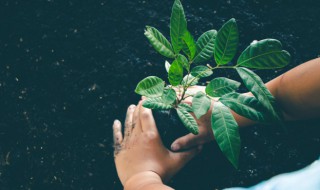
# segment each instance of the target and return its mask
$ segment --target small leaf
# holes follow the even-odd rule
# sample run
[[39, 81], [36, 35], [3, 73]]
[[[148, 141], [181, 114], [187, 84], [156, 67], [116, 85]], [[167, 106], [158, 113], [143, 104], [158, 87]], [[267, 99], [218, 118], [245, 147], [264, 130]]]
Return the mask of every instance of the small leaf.
[[143, 107], [151, 109], [171, 109], [172, 107], [171, 105], [164, 103], [162, 98], [160, 97], [156, 97], [158, 98], [149, 98], [143, 101], [142, 106], [143, 104]]
[[181, 64], [176, 60], [171, 64], [169, 71], [168, 76], [169, 74], [169, 81], [172, 86], [175, 86], [179, 85], [183, 78], [183, 69]]
[[205, 91], [209, 96], [214, 97], [219, 97], [223, 95], [234, 91], [238, 89], [240, 85], [240, 83], [236, 81], [223, 77], [219, 77], [210, 81], [210, 82], [206, 87]]
[[280, 117], [277, 112], [273, 105], [274, 105], [275, 99], [266, 87], [260, 77], [250, 70], [243, 67], [237, 67], [236, 69], [238, 73], [242, 79], [247, 89], [258, 99], [260, 104], [272, 115], [275, 121], [279, 121]]
[[255, 41], [249, 46], [244, 50], [238, 59], [237, 64], [238, 66], [242, 66], [250, 68], [263, 69], [270, 69], [281, 68], [285, 66], [289, 63], [291, 58], [290, 54], [286, 51], [282, 50], [282, 46], [280, 42], [278, 40], [272, 39], [266, 39], [259, 41]]
[[191, 71], [191, 75], [194, 75], [192, 76], [200, 78], [207, 77], [213, 74], [212, 70], [209, 68], [205, 66], [198, 66], [194, 67]]
[[136, 88], [135, 91], [138, 94], [148, 97], [158, 97], [162, 95], [164, 88], [164, 81], [158, 77], [154, 76], [150, 76], [148, 77], [147, 77], [138, 83]]
[[175, 53], [180, 53], [178, 52], [182, 49], [183, 45], [182, 37], [187, 29], [187, 23], [184, 12], [183, 7], [180, 1], [181, 0], [175, 0], [173, 5], [172, 10], [170, 21], [170, 33], [172, 45]]
[[196, 45], [193, 37], [190, 33], [189, 31], [186, 31], [183, 36], [182, 38], [183, 44], [183, 45], [182, 49], [185, 54], [188, 55], [188, 56], [191, 61], [194, 57], [196, 52]]
[[177, 56], [177, 60], [189, 73], [190, 67], [189, 63], [186, 57], [180, 54]]
[[238, 162], [240, 150], [241, 143], [240, 138], [238, 126], [229, 109], [225, 106], [219, 102], [215, 102], [213, 110], [212, 112], [211, 123], [212, 129], [216, 140], [221, 150], [227, 158], [233, 165], [236, 168], [238, 168]]
[[169, 72], [170, 66], [171, 66], [169, 62], [167, 61], [165, 61], [165, 68], [167, 72]]
[[178, 106], [179, 109], [184, 109], [188, 112], [193, 112], [192, 107], [188, 104], [184, 103], [180, 103]]
[[162, 34], [162, 33], [157, 30], [157, 29], [153, 27], [147, 26], [144, 34], [148, 39], [151, 44], [158, 53], [169, 58], [174, 58], [174, 55], [173, 50], [170, 43], [169, 42]]
[[243, 95], [238, 93], [230, 93], [223, 96], [219, 99], [220, 102], [234, 111], [238, 114], [242, 116], [250, 119], [254, 121], [264, 122], [266, 121], [264, 115], [263, 115], [261, 106], [258, 101], [255, 97]]
[[192, 108], [195, 115], [198, 120], [201, 116], [202, 116], [207, 113], [211, 105], [211, 101], [203, 92], [199, 91], [199, 93], [198, 91], [194, 97], [193, 96], [192, 103]]
[[162, 95], [162, 100], [165, 104], [169, 104], [169, 105], [173, 103], [176, 99], [176, 94], [175, 90], [171, 89], [165, 89]]
[[200, 79], [193, 76], [190, 74], [188, 75], [187, 75], [183, 78], [182, 83], [182, 85], [187, 85], [187, 84], [191, 86], [193, 86], [197, 84], [198, 84], [199, 80]]
[[182, 122], [188, 130], [192, 133], [196, 135], [199, 133], [198, 126], [195, 120], [191, 114], [189, 113], [184, 109], [178, 108], [177, 111], [179, 117]]
[[228, 63], [232, 60], [235, 55], [237, 51], [237, 49], [239, 38], [238, 30], [236, 22], [234, 18], [232, 18], [222, 26], [222, 28], [218, 31], [217, 36], [215, 40], [215, 45], [214, 54], [216, 62], [219, 65], [223, 65]]
[[201, 35], [197, 41], [196, 44], [197, 53], [193, 60], [194, 63], [198, 63], [207, 61], [208, 60], [213, 56], [214, 48], [214, 44], [217, 33], [217, 31], [215, 30], [210, 30]]

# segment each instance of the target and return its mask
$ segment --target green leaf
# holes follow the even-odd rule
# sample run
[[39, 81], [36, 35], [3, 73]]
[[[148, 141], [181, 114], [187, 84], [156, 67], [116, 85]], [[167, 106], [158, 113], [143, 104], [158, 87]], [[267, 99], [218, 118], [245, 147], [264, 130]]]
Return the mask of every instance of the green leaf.
[[169, 105], [173, 103], [176, 99], [176, 94], [175, 90], [171, 89], [165, 89], [162, 95], [162, 100], [165, 104], [169, 104]]
[[243, 95], [238, 93], [230, 93], [223, 96], [219, 99], [220, 102], [234, 111], [238, 114], [245, 117], [255, 121], [264, 122], [265, 122], [265, 118], [262, 112], [261, 113], [262, 109], [261, 106], [258, 101], [255, 97]]
[[181, 108], [179, 109], [178, 107], [177, 112], [179, 117], [182, 122], [188, 130], [192, 133], [196, 135], [199, 133], [198, 126], [195, 120], [191, 114], [183, 108], [182, 110]]
[[189, 63], [186, 57], [180, 54], [177, 56], [177, 60], [189, 73], [190, 67]]
[[196, 93], [192, 100], [192, 108], [195, 115], [197, 119], [198, 119], [202, 116], [207, 113], [211, 105], [211, 100], [202, 92], [200, 91]]
[[172, 86], [176, 86], [179, 85], [183, 78], [183, 68], [181, 64], [176, 60], [171, 64], [169, 71], [168, 76], [169, 74], [169, 81]]
[[198, 84], [199, 80], [200, 79], [193, 76], [190, 74], [188, 75], [187, 75], [183, 78], [182, 83], [182, 85], [185, 85], [190, 84], [188, 85], [193, 86], [197, 84]]
[[244, 50], [238, 59], [237, 64], [238, 66], [242, 66], [250, 68], [263, 69], [270, 69], [281, 68], [285, 66], [289, 63], [291, 58], [290, 54], [286, 51], [282, 50], [282, 46], [280, 42], [278, 40], [272, 39], [266, 39], [259, 41], [255, 41], [249, 46]]
[[192, 76], [200, 78], [207, 77], [213, 74], [212, 70], [209, 68], [205, 66], [198, 66], [194, 67], [191, 71], [191, 75], [194, 75]]
[[238, 166], [238, 162], [241, 143], [240, 138], [238, 126], [229, 109], [225, 106], [219, 102], [215, 102], [213, 110], [212, 112], [211, 123], [212, 129], [216, 140], [221, 150], [227, 158], [233, 165], [236, 169]]
[[158, 53], [169, 58], [174, 58], [174, 55], [172, 47], [168, 40], [164, 37], [162, 33], [157, 30], [157, 29], [153, 27], [147, 26], [144, 34], [148, 39], [151, 44]]
[[148, 97], [158, 97], [162, 95], [164, 88], [164, 81], [158, 77], [154, 76], [150, 76], [148, 77], [147, 77], [138, 83], [136, 88], [135, 91], [138, 94]]
[[194, 57], [196, 52], [196, 45], [193, 37], [190, 33], [189, 31], [186, 31], [182, 37], [183, 45], [182, 49], [183, 51], [189, 58], [191, 61]]
[[273, 116], [273, 120], [277, 121], [281, 120], [276, 110], [273, 106], [275, 102], [275, 99], [266, 87], [260, 77], [250, 70], [243, 67], [237, 67], [236, 69], [238, 73], [242, 79], [247, 89], [258, 99], [260, 104]]
[[193, 60], [194, 63], [198, 63], [207, 61], [208, 60], [213, 56], [214, 48], [214, 44], [217, 33], [217, 31], [215, 30], [210, 30], [201, 35], [197, 41], [196, 44], [197, 53]]
[[236, 81], [223, 77], [219, 77], [210, 81], [210, 82], [206, 87], [205, 91], [209, 96], [214, 97], [219, 97], [223, 95], [234, 91], [238, 89], [240, 85], [240, 83]]
[[172, 107], [171, 105], [164, 103], [162, 98], [160, 97], [156, 97], [158, 98], [149, 98], [143, 101], [142, 106], [143, 104], [143, 107], [151, 109], [171, 109]]
[[218, 65], [223, 65], [228, 63], [232, 60], [235, 55], [237, 51], [237, 49], [239, 38], [238, 30], [236, 22], [234, 18], [232, 18], [222, 26], [222, 28], [218, 31], [217, 36], [215, 40], [215, 47], [214, 52], [215, 60]]
[[184, 103], [180, 103], [178, 106], [179, 109], [184, 109], [188, 112], [193, 112], [191, 105]]
[[173, 5], [172, 10], [170, 21], [170, 33], [172, 45], [175, 53], [180, 53], [178, 52], [182, 49], [183, 45], [182, 37], [187, 29], [187, 23], [184, 12], [183, 7], [180, 1], [181, 0], [175, 0]]
[[171, 66], [169, 62], [167, 61], [165, 61], [165, 68], [167, 72], [169, 72], [170, 66]]

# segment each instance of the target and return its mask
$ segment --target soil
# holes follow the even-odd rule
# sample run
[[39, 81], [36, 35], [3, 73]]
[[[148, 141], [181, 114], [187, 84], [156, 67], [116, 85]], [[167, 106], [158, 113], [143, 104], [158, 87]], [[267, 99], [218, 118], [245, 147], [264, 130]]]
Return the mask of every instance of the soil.
[[180, 120], [175, 109], [170, 109], [172, 110], [153, 110], [153, 115], [155, 119], [157, 125], [158, 131], [161, 137], [164, 146], [170, 149], [171, 145], [176, 139], [189, 133]]
[[[122, 188], [117, 176], [113, 161], [112, 134], [112, 121], [117, 118], [123, 121], [127, 107], [131, 104], [136, 104], [140, 98], [134, 91], [136, 84], [147, 75], [155, 75], [167, 79], [164, 63], [165, 59], [154, 51], [143, 34], [145, 25], [155, 26], [168, 37], [170, 33], [168, 27], [172, 1], [161, 1], [153, 0], [145, 1], [103, 0], [81, 1], [35, 0], [31, 1], [17, 0], [1, 0], [0, 5], [0, 170], [0, 186], [2, 190], [23, 189], [66, 189], [89, 190], [99, 189], [117, 190]], [[290, 122], [288, 133], [283, 133], [278, 126], [253, 126], [241, 130], [242, 146], [239, 169], [235, 170], [223, 156], [214, 142], [206, 146], [201, 154], [171, 180], [170, 185], [178, 189], [219, 189], [232, 186], [249, 186], [279, 173], [292, 171], [306, 166], [320, 155], [320, 130], [318, 121]], [[257, 72], [265, 82], [308, 60], [318, 57], [320, 53], [318, 36], [320, 29], [318, 22], [320, 15], [318, 1], [272, 1], [248, 0], [230, 1], [204, 0], [183, 0], [190, 31], [196, 39], [204, 32], [213, 28], [217, 29], [227, 20], [233, 17], [237, 19], [240, 33], [239, 54], [251, 41], [267, 38], [275, 38], [281, 41], [285, 49], [291, 53], [292, 61], [285, 69], [279, 70]], [[215, 76], [224, 76], [237, 80], [238, 76], [233, 71], [216, 71]]]

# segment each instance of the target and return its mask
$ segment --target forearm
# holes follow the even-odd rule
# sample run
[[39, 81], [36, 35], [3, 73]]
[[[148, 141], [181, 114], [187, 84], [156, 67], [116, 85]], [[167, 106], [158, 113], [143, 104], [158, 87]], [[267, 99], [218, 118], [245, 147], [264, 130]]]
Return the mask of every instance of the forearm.
[[145, 172], [139, 173], [133, 176], [129, 179], [127, 181], [124, 186], [124, 189], [127, 190], [171, 190], [173, 189], [169, 187], [165, 185], [164, 185], [159, 175], [151, 171], [149, 171]]
[[[278, 104], [283, 111], [283, 113], [285, 120], [295, 120], [312, 118], [320, 116], [320, 58], [306, 62], [290, 70], [276, 78], [266, 83], [266, 86], [271, 93], [275, 98]], [[232, 111], [233, 114], [239, 126], [245, 126], [254, 124], [255, 122], [239, 115]], [[251, 92], [246, 94], [247, 95], [252, 96]]]
[[318, 58], [307, 62], [296, 67], [287, 72], [273, 80], [268, 83], [268, 87], [274, 91], [274, 95], [279, 105], [282, 109], [287, 119], [291, 120], [304, 119], [312, 118], [320, 116], [320, 58]]

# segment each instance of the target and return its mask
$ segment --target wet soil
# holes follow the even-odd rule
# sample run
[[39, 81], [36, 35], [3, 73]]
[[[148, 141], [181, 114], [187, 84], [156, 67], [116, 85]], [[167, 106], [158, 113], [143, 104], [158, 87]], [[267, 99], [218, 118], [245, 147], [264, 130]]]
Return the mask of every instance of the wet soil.
[[[2, 190], [21, 189], [116, 189], [122, 189], [113, 164], [112, 131], [112, 121], [117, 118], [123, 120], [128, 105], [137, 103], [140, 97], [134, 93], [135, 86], [143, 78], [149, 75], [156, 75], [165, 79], [164, 58], [157, 54], [148, 43], [143, 34], [145, 25], [153, 25], [168, 37], [169, 33], [168, 27], [172, 1], [141, 0], [133, 1], [115, 0], [69, 1], [49, 0], [2, 0], [0, 5], [0, 186]], [[200, 156], [195, 159], [174, 178], [170, 184], [178, 189], [219, 189], [232, 186], [249, 186], [279, 173], [291, 171], [304, 167], [318, 157], [320, 152], [319, 121], [298, 122], [289, 123], [290, 130], [285, 134], [276, 126], [253, 126], [241, 130], [242, 146], [239, 170], [234, 170], [222, 154], [215, 143], [207, 145]], [[243, 50], [251, 41], [266, 38], [278, 38], [293, 57], [290, 65], [284, 69], [272, 71], [258, 71], [265, 82], [308, 60], [318, 57], [320, 53], [319, 22], [319, 2], [308, 0], [302, 2], [285, 0], [270, 1], [254, 0], [247, 1], [185, 0], [184, 4], [189, 28], [196, 38], [202, 33], [213, 28], [217, 29], [227, 20], [233, 17], [237, 19], [240, 33], [240, 41], [239, 50]], [[223, 70], [215, 73], [215, 76], [223, 76], [238, 79], [235, 73]]]

